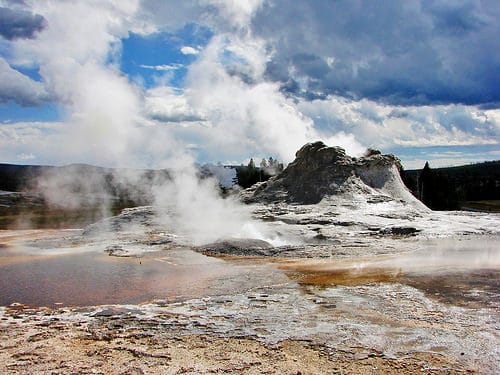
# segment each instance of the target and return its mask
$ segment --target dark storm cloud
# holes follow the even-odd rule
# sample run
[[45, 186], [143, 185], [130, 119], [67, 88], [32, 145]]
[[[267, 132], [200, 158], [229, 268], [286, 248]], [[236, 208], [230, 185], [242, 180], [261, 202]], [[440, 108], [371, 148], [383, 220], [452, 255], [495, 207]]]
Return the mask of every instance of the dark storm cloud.
[[341, 95], [352, 98], [366, 98], [396, 105], [413, 104], [441, 104], [456, 103], [490, 106], [500, 101], [500, 2], [495, 0], [429, 1], [406, 0], [402, 1], [336, 1], [324, 0], [293, 2], [282, 0], [274, 0], [261, 8], [254, 18], [252, 28], [257, 35], [268, 40], [274, 52], [272, 60], [268, 63], [267, 75], [272, 79], [283, 83], [285, 90], [290, 91], [290, 82], [299, 82], [296, 93], [302, 96], [308, 92]]
[[47, 91], [41, 82], [33, 81], [27, 76], [12, 68], [4, 59], [0, 57], [0, 103], [14, 102], [23, 106], [38, 106], [50, 100]]
[[16, 10], [3, 7], [0, 7], [0, 35], [7, 40], [26, 39], [31, 39], [35, 37], [37, 33], [43, 30], [47, 26], [47, 22], [43, 16], [25, 11], [21, 10]]

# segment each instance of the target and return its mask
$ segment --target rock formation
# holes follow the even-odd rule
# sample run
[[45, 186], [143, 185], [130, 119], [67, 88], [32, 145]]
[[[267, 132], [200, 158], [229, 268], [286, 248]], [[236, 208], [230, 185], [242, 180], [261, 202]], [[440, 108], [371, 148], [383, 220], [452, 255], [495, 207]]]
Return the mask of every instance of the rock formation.
[[265, 257], [273, 247], [271, 244], [263, 240], [255, 239], [250, 239], [232, 238], [201, 246], [197, 250], [205, 254], [230, 255], [244, 256], [250, 253]]
[[328, 147], [322, 141], [304, 145], [296, 154], [296, 159], [286, 167], [282, 173], [263, 183], [256, 185], [243, 193], [243, 200], [248, 203], [257, 202], [267, 203], [276, 202], [283, 202], [299, 204], [312, 204], [319, 203], [323, 198], [343, 194], [358, 194], [366, 197], [367, 202], [372, 203], [394, 200], [421, 209], [427, 208], [411, 194], [402, 181], [399, 172], [401, 167], [399, 159], [392, 155], [382, 155], [379, 151], [369, 150], [362, 158], [354, 158], [347, 155], [344, 149], [337, 147]]

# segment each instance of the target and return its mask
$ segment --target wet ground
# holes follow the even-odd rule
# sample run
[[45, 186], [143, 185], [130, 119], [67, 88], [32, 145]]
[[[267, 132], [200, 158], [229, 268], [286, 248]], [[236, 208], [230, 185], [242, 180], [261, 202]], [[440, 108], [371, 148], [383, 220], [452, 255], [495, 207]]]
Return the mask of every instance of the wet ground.
[[[459, 240], [416, 240], [413, 247], [406, 245], [403, 253], [329, 259], [256, 258], [234, 257], [217, 258], [204, 256], [187, 248], [171, 248], [145, 253], [138, 257], [111, 257], [106, 254], [102, 245], [80, 243], [56, 248], [49, 246], [53, 239], [73, 236], [77, 231], [1, 231], [0, 236], [0, 269], [1, 305], [10, 307], [2, 310], [2, 333], [17, 332], [20, 342], [25, 339], [22, 327], [33, 329], [32, 334], [42, 335], [48, 343], [54, 336], [44, 336], [43, 323], [50, 327], [59, 325], [73, 336], [94, 334], [93, 340], [98, 343], [119, 341], [126, 342], [133, 327], [144, 337], [161, 336], [172, 346], [172, 340], [189, 335], [200, 337], [255, 340], [267, 350], [284, 342], [299, 343], [303, 354], [312, 348], [332, 361], [381, 359], [378, 370], [391, 363], [401, 364], [420, 363], [413, 369], [439, 373], [457, 373], [471, 369], [483, 373], [496, 373], [500, 368], [498, 349], [499, 345], [500, 269], [498, 237], [464, 237]], [[12, 368], [26, 369], [17, 358]], [[26, 304], [32, 307], [49, 306], [57, 310], [31, 309]], [[428, 362], [417, 362], [419, 356], [428, 356]], [[46, 244], [34, 248], [33, 243]]]
[[475, 238], [456, 241], [449, 239], [421, 241], [416, 250], [395, 255], [356, 257], [337, 259], [293, 259], [246, 257], [207, 257], [188, 248], [176, 248], [145, 253], [138, 257], [121, 257], [107, 256], [102, 245], [78, 245], [54, 248], [47, 246], [33, 247], [33, 242], [63, 238], [78, 232], [78, 230], [30, 230], [25, 231], [0, 231], [0, 282], [3, 292], [0, 296], [0, 306], [6, 306], [16, 302], [33, 306], [77, 306], [113, 304], [143, 303], [157, 299], [171, 299], [243, 292], [250, 288], [262, 286], [262, 280], [268, 280], [279, 285], [288, 284], [325, 287], [366, 285], [376, 283], [399, 283], [415, 287], [433, 298], [461, 306], [500, 306], [500, 254], [497, 238]]
[[288, 275], [303, 285], [314, 285], [326, 287], [339, 285], [354, 286], [375, 283], [400, 283], [417, 288], [431, 298], [438, 299], [446, 303], [462, 306], [483, 306], [500, 307], [500, 252], [498, 239], [492, 237], [476, 238], [469, 239], [439, 239], [420, 241], [415, 241], [418, 245], [415, 250], [400, 254], [366, 257], [357, 257], [331, 260], [330, 259], [286, 261], [280, 268], [290, 271]]
[[78, 231], [56, 231], [33, 230], [29, 231], [0, 231], [0, 286], [3, 292], [0, 296], [0, 306], [6, 306], [16, 302], [35, 307], [77, 306], [116, 304], [142, 303], [157, 299], [170, 299], [194, 297], [225, 293], [237, 293], [259, 284], [262, 279], [285, 278], [272, 264], [261, 262], [243, 261], [235, 263], [205, 256], [187, 248], [178, 248], [142, 254], [140, 258], [134, 257], [117, 257], [106, 255], [104, 245], [81, 245], [69, 247], [33, 247], [29, 245], [50, 239], [63, 238]]

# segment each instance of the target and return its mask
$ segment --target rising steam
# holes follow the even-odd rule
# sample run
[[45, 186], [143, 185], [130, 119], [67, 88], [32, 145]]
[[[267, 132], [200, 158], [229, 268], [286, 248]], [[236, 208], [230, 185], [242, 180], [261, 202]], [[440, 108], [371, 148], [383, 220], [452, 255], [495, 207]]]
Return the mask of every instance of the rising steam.
[[[306, 142], [320, 138], [311, 119], [303, 116], [281, 92], [277, 84], [266, 82], [265, 71], [268, 52], [263, 43], [244, 31], [260, 1], [255, 1], [251, 7], [221, 7], [221, 17], [229, 17], [236, 12], [246, 15], [229, 24], [240, 32], [216, 35], [188, 69], [185, 91], [173, 95], [167, 79], [159, 79], [155, 88], [148, 90], [142, 89], [121, 74], [119, 68], [121, 39], [127, 36], [140, 7], [137, 0], [100, 3], [58, 3], [38, 2], [33, 4], [33, 11], [43, 15], [50, 26], [36, 39], [19, 42], [19, 56], [37, 64], [51, 96], [64, 105], [66, 120], [57, 135], [59, 149], [50, 151], [59, 160], [110, 166], [144, 167], [159, 166], [173, 172], [166, 179], [149, 180], [132, 170], [119, 170], [113, 178], [134, 189], [157, 207], [160, 221], [200, 243], [233, 236], [269, 237], [261, 233], [266, 231], [253, 222], [249, 210], [232, 198], [221, 199], [216, 185], [212, 179], [199, 180], [192, 150], [202, 146], [206, 150], [229, 150], [228, 155], [252, 156], [256, 153], [278, 156], [286, 162], [292, 160], [293, 152]], [[78, 168], [67, 168], [61, 173], [43, 175], [38, 184], [49, 203], [74, 209], [89, 204], [99, 204], [104, 211], [109, 210], [113, 197], [107, 186], [108, 181], [98, 175], [82, 175]], [[350, 136], [342, 136], [349, 149], [361, 147]], [[161, 114], [168, 114], [168, 121], [158, 121]], [[76, 183], [84, 187], [75, 190], [71, 187]], [[179, 139], [191, 139], [189, 145]], [[176, 117], [192, 122], [176, 121]]]

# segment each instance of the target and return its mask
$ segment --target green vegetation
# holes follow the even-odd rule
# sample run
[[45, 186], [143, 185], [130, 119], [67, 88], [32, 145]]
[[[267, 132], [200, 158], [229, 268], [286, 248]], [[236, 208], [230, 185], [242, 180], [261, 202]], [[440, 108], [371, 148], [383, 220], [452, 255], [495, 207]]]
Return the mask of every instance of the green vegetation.
[[283, 164], [274, 159], [271, 157], [268, 159], [262, 159], [259, 167], [256, 166], [253, 157], [247, 166], [240, 166], [236, 167], [236, 179], [235, 183], [243, 188], [247, 188], [253, 185], [258, 182], [266, 181], [273, 176], [279, 173], [284, 169]]
[[495, 212], [500, 213], [500, 200], [486, 200], [482, 201], [470, 201], [462, 202], [461, 205], [461, 209], [474, 211], [489, 212]]
[[[474, 208], [465, 202], [493, 201], [500, 200], [500, 161], [492, 161], [483, 163], [454, 167], [432, 169], [427, 162], [422, 170], [416, 170], [402, 171], [402, 177], [407, 187], [411, 190], [414, 195], [430, 208], [436, 210], [454, 210], [466, 207]], [[475, 209], [490, 211], [496, 211], [486, 204], [475, 204]]]

